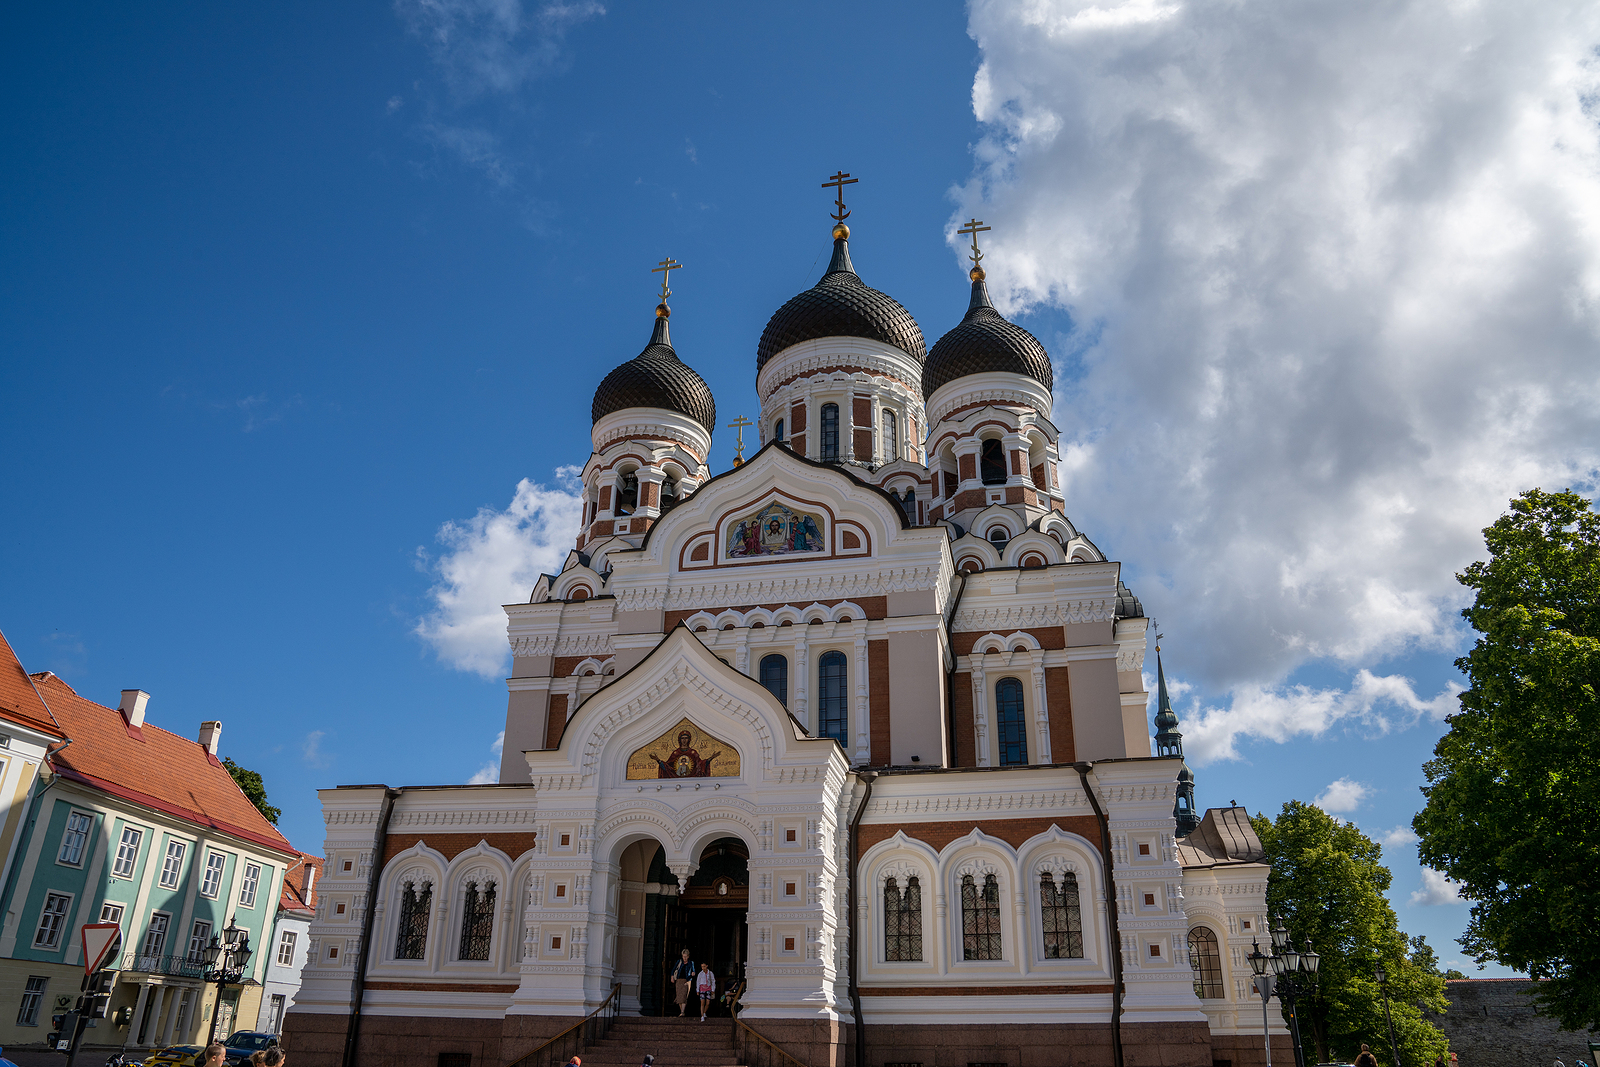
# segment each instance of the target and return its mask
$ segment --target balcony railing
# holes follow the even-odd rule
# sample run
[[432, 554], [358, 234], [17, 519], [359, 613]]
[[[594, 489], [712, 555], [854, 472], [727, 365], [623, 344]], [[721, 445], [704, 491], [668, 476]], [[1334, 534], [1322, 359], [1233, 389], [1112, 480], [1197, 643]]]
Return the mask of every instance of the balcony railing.
[[206, 969], [204, 958], [197, 955], [149, 955], [141, 953], [132, 953], [124, 956], [122, 963], [124, 970], [136, 972], [201, 979]]

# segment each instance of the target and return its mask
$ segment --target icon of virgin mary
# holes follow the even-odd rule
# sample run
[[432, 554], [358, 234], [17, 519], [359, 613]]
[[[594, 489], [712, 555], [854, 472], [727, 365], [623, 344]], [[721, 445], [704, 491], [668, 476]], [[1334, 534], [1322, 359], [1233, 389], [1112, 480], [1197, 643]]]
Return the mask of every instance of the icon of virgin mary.
[[678, 747], [663, 759], [649, 752], [647, 757], [657, 764], [659, 778], [669, 778], [710, 777], [712, 761], [721, 756], [722, 752], [717, 752], [703, 759], [692, 745], [692, 735], [685, 729], [677, 735]]

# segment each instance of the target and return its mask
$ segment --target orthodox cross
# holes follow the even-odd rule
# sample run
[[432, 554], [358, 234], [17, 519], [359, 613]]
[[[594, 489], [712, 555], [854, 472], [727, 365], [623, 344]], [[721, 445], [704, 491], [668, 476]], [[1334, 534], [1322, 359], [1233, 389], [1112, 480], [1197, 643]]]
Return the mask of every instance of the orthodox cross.
[[977, 242], [977, 233], [991, 230], [991, 227], [982, 224], [981, 220], [973, 218], [964, 226], [956, 231], [959, 235], [970, 235], [972, 239], [971, 247], [972, 251], [970, 257], [973, 263], [974, 268], [978, 267], [983, 256]]
[[822, 184], [823, 188], [834, 187], [836, 191], [836, 212], [831, 215], [836, 221], [842, 222], [850, 213], [845, 207], [842, 197], [843, 186], [858, 183], [859, 179], [851, 178], [849, 174], [838, 170], [835, 175]]
[[736, 443], [737, 455], [734, 461], [735, 467], [743, 464], [743, 444], [742, 433], [743, 429], [754, 424], [742, 415], [727, 425], [727, 428], [735, 428], [738, 434]]
[[670, 277], [670, 271], [681, 268], [682, 264], [674, 260], [670, 256], [659, 262], [658, 267], [652, 268], [651, 273], [663, 273], [663, 278], [660, 296], [663, 303], [670, 296], [671, 291], [667, 284]]

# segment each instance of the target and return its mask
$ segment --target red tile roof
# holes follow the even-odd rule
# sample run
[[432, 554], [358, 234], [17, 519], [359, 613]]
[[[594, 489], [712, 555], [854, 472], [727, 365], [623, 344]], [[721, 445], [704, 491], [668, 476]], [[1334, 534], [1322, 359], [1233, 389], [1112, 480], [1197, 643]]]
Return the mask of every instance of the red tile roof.
[[24, 669], [4, 635], [0, 633], [0, 719], [12, 721], [57, 738], [63, 736], [35, 691]]
[[140, 805], [292, 855], [300, 854], [245, 796], [221, 762], [197, 742], [146, 723], [140, 731], [129, 731], [121, 712], [81, 697], [65, 682], [48, 672], [31, 676], [72, 743], [58, 750], [49, 760], [56, 773]]
[[[280, 910], [314, 914], [317, 894], [316, 882], [321, 873], [323, 861], [321, 857], [301, 853], [299, 863], [290, 865], [286, 873], [283, 891], [280, 901]], [[307, 886], [308, 879], [311, 884], [308, 891]]]

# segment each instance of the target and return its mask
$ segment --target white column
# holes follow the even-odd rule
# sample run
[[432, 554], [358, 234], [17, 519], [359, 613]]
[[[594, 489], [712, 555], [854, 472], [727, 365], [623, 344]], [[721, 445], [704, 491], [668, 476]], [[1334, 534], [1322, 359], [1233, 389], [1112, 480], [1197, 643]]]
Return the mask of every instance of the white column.
[[856, 629], [855, 646], [855, 664], [856, 682], [855, 686], [857, 727], [856, 731], [855, 762], [859, 765], [866, 765], [871, 763], [870, 738], [867, 638], [866, 631], [866, 622], [863, 618], [850, 624]]
[[885, 453], [886, 444], [881, 433], [882, 423], [882, 408], [879, 396], [875, 393], [871, 399], [870, 416], [872, 423], [872, 462], [883, 464], [893, 461], [893, 457]]
[[1036, 722], [1039, 747], [1037, 757], [1033, 762], [1044, 764], [1053, 762], [1051, 748], [1043, 655], [1043, 651], [1034, 651], [1033, 656], [1032, 678], [1035, 696]]
[[986, 767], [990, 765], [987, 737], [988, 727], [987, 716], [986, 683], [982, 655], [972, 656], [973, 718], [976, 764], [980, 767]]
[[794, 715], [808, 730], [814, 732], [808, 713], [807, 700], [809, 675], [808, 656], [808, 637], [807, 628], [802, 624], [794, 627], [797, 632], [797, 639], [794, 651], [794, 667], [792, 681], [793, 691], [792, 698]]
[[[172, 1003], [168, 1012], [168, 1017], [161, 1042], [163, 1046], [172, 1044], [184, 1003], [184, 995], [186, 990], [175, 986], [172, 991]], [[220, 1035], [225, 1039], [227, 1035]]]
[[160, 1037], [162, 1033], [165, 1012], [172, 987], [160, 986], [156, 988], [157, 999], [151, 1011], [150, 1024], [146, 1034], [147, 1042], [142, 1042], [154, 1047], [162, 1044]]
[[151, 987], [148, 983], [141, 983], [139, 987], [136, 1003], [124, 1047], [140, 1043], [139, 1039], [143, 1020], [143, 1014]]

